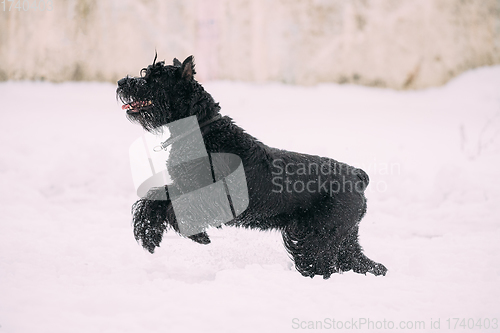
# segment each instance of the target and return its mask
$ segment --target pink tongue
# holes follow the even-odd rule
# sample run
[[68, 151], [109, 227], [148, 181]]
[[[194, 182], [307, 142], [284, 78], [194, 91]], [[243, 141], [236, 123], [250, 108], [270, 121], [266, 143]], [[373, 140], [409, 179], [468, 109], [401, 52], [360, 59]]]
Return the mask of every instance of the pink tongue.
[[125, 110], [131, 108], [130, 104], [126, 104], [122, 106], [122, 110]]

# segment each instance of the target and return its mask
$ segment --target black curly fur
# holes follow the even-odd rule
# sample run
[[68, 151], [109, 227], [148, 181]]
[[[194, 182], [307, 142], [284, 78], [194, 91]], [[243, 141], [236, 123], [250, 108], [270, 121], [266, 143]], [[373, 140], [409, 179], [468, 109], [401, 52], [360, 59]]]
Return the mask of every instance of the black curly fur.
[[152, 189], [147, 194], [145, 198], [142, 198], [132, 205], [134, 233], [136, 240], [141, 242], [142, 246], [150, 252], [153, 253], [155, 248], [160, 245], [164, 233], [168, 227], [175, 227], [171, 224], [175, 222], [175, 216], [171, 207], [170, 201], [162, 200], [155, 200], [155, 198], [162, 189]]
[[[334, 273], [349, 271], [365, 274], [385, 275], [387, 268], [367, 258], [358, 242], [358, 225], [366, 211], [366, 200], [363, 193], [369, 182], [368, 175], [364, 171], [328, 158], [291, 152], [268, 147], [245, 132], [226, 116], [210, 124], [210, 130], [203, 135], [207, 153], [231, 153], [239, 156], [243, 163], [248, 188], [249, 206], [242, 214], [227, 224], [228, 225], [264, 230], [274, 229], [282, 232], [284, 244], [294, 261], [297, 269], [302, 275], [312, 277], [320, 274], [326, 279]], [[129, 120], [140, 124], [146, 131], [155, 132], [168, 123], [190, 116], [195, 115], [201, 124], [219, 114], [220, 107], [193, 77], [195, 73], [192, 55], [182, 63], [175, 58], [172, 65], [167, 65], [163, 62], [156, 62], [141, 71], [141, 77], [126, 77], [118, 82], [117, 96], [125, 103], [141, 101], [151, 101], [150, 105], [128, 113]], [[179, 232], [171, 200], [154, 200], [161, 194], [167, 193], [190, 181], [189, 174], [198, 171], [199, 165], [190, 165], [191, 171], [166, 164], [173, 183], [167, 187], [151, 189], [145, 197], [137, 201], [132, 207], [135, 238], [151, 253], [160, 245], [164, 233], [169, 229]], [[279, 168], [277, 161], [285, 165], [330, 165], [330, 172], [325, 174], [313, 169], [306, 174], [282, 174], [282, 178], [292, 181], [344, 184], [340, 191], [321, 191], [320, 186], [317, 191], [286, 191], [284, 181], [280, 192], [274, 180]], [[172, 144], [171, 154], [183, 154], [190, 146], [184, 142]], [[194, 241], [203, 244], [211, 243], [208, 235], [204, 232], [189, 237]], [[180, 134], [172, 132], [173, 136]]]

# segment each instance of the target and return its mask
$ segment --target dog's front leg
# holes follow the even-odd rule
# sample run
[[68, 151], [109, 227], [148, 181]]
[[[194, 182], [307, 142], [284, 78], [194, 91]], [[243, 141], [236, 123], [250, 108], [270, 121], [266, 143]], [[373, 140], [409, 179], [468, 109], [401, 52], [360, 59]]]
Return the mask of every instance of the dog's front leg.
[[[177, 222], [171, 201], [168, 197], [168, 192], [167, 187], [161, 188], [154, 188], [149, 191], [144, 198], [139, 199], [132, 207], [134, 234], [136, 240], [147, 250], [151, 253], [154, 253], [155, 248], [160, 246], [164, 232], [169, 228], [173, 228], [176, 232], [180, 234]], [[202, 244], [210, 244], [209, 235], [203, 232], [187, 237], [196, 242]]]
[[204, 232], [193, 235], [187, 237], [189, 238], [195, 242], [206, 245], [207, 244], [211, 243], [210, 239], [207, 233], [205, 232]]
[[136, 240], [147, 250], [151, 253], [154, 253], [155, 248], [159, 246], [163, 238], [163, 234], [168, 226], [173, 227], [172, 223], [176, 223], [175, 219], [175, 215], [171, 207], [171, 202], [168, 198], [167, 187], [152, 188], [144, 197], [135, 202], [132, 208], [134, 235]]

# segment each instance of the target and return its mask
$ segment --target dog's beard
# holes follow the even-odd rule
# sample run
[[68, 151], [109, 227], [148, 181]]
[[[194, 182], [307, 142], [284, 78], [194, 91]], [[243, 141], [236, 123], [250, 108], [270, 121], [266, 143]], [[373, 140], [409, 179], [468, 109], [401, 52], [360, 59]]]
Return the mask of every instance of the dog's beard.
[[158, 134], [163, 133], [162, 126], [169, 122], [168, 116], [170, 113], [167, 108], [147, 97], [137, 97], [127, 94], [123, 91], [118, 91], [117, 97], [123, 104], [122, 109], [126, 111], [126, 116], [131, 122], [140, 124], [144, 130], [154, 134]]
[[153, 134], [163, 134], [164, 125], [168, 123], [168, 117], [166, 117], [164, 111], [160, 111], [155, 108], [151, 108], [147, 110], [142, 110], [138, 112], [130, 114], [127, 114], [127, 118], [132, 122], [140, 124], [143, 128], [145, 130]]

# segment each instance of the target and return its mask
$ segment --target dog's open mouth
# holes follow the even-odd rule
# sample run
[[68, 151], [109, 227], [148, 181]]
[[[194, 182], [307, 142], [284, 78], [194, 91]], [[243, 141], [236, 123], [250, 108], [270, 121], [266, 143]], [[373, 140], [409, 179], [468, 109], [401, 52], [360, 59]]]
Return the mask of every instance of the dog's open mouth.
[[148, 108], [152, 106], [152, 101], [148, 100], [149, 101], [136, 101], [126, 104], [125, 103], [122, 107], [122, 110], [127, 110], [125, 111], [129, 114], [140, 112], [143, 109]]

